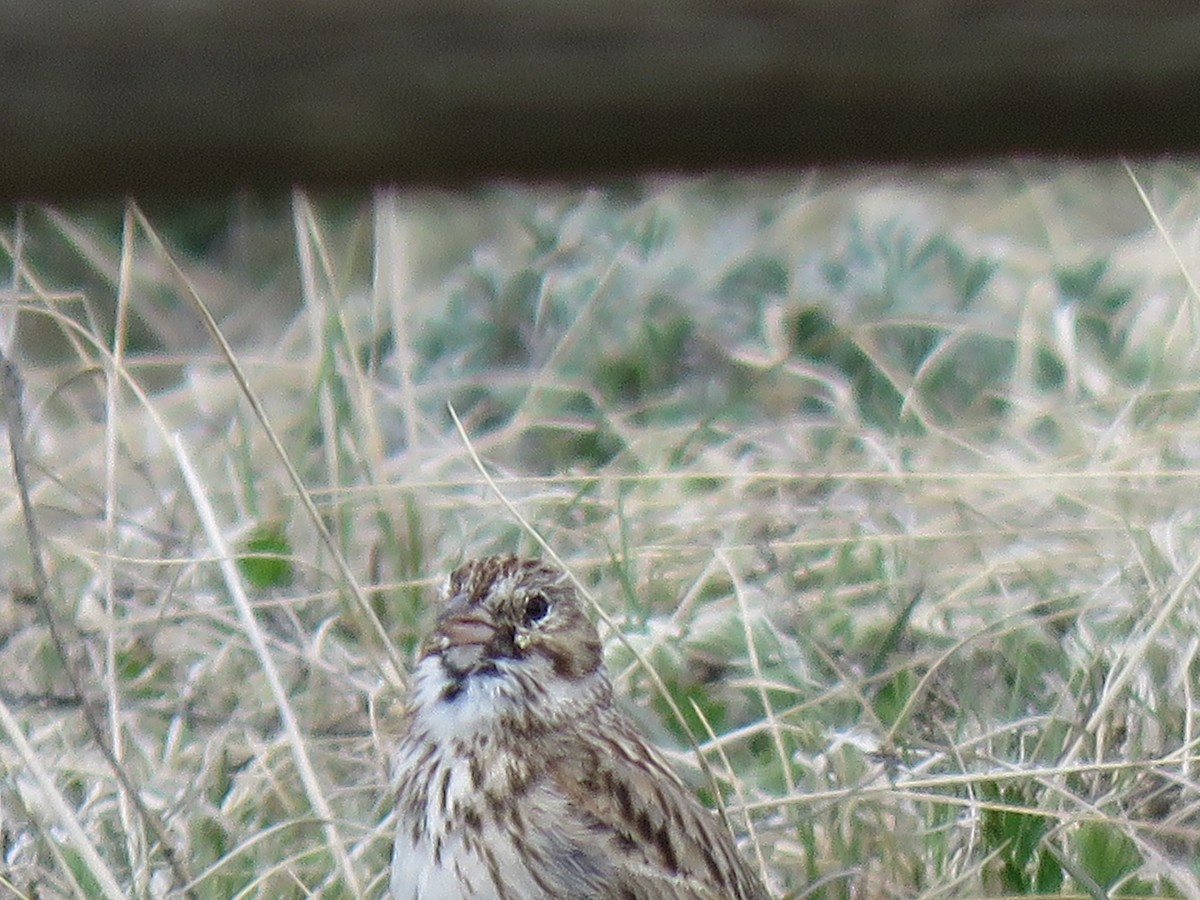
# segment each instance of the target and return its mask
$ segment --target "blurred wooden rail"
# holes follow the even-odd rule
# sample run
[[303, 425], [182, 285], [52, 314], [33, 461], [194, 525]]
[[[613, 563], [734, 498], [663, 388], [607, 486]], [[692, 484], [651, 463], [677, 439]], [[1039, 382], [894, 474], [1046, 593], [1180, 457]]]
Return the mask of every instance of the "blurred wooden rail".
[[1018, 153], [1083, 155], [1193, 152], [1200, 148], [1200, 7], [1184, 2], [1089, 0], [472, 0], [97, 0], [54, 3], [12, 0], [0, 5], [0, 198], [45, 198], [167, 191], [225, 191], [235, 186], [364, 185], [376, 182], [463, 184], [485, 177], [576, 178], [655, 171], [794, 167], [826, 162], [943, 160]]

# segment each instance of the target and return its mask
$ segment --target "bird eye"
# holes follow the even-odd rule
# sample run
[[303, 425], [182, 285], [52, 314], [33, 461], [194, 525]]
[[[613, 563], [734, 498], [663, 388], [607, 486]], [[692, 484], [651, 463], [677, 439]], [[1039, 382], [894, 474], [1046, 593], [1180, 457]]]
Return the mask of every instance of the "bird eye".
[[523, 622], [527, 627], [538, 623], [545, 619], [550, 610], [550, 606], [549, 602], [545, 596], [541, 594], [535, 594], [526, 599]]

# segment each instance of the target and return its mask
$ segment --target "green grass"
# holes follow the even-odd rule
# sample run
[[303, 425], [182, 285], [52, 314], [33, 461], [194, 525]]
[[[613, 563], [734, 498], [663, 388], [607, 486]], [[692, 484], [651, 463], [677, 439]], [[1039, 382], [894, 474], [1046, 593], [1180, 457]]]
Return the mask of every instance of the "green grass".
[[[2, 467], [0, 642], [2, 885], [22, 896], [101, 896], [107, 878], [130, 896], [160, 896], [173, 882], [160, 841], [101, 755], [39, 610], [70, 624], [70, 655], [123, 769], [205, 898], [379, 895], [389, 849], [387, 760], [404, 697], [392, 660], [408, 665], [440, 577], [470, 555], [540, 551], [509, 503], [571, 567], [625, 639], [605, 628], [610, 670], [624, 704], [712, 805], [719, 799], [781, 896], [823, 898], [1200, 897], [1196, 764], [1200, 298], [1188, 285], [1200, 230], [1195, 167], [1137, 166], [1137, 182], [1120, 166], [1009, 165], [941, 173], [814, 174], [767, 181], [711, 179], [581, 191], [490, 189], [463, 196], [381, 193], [373, 198], [256, 198], [128, 216], [121, 207], [10, 210], [0, 223], [1, 312], [26, 384], [30, 477], [51, 591], [38, 597], [14, 483]], [[197, 300], [213, 313], [237, 365], [206, 330]], [[688, 735], [696, 737], [717, 784], [704, 778]], [[495, 479], [504, 501], [482, 479], [474, 453]]]

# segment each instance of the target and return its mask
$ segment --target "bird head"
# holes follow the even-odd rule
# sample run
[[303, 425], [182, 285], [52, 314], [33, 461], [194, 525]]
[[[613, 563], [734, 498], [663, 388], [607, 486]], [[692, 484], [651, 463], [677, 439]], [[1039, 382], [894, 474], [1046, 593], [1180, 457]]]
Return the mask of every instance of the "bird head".
[[601, 642], [567, 573], [540, 560], [505, 556], [493, 556], [467, 562], [449, 575], [441, 592], [441, 610], [429, 636], [422, 643], [417, 675], [437, 681], [441, 703], [455, 703], [475, 689], [498, 702], [523, 694], [523, 703], [537, 709], [538, 701], [571, 696], [573, 687], [593, 680], [608, 684], [603, 668]]

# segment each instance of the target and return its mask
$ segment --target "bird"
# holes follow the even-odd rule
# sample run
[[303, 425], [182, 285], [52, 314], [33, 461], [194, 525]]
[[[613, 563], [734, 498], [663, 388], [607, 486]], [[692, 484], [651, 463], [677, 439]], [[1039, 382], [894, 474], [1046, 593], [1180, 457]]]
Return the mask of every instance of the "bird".
[[614, 705], [612, 687], [603, 662], [601, 641], [568, 574], [543, 560], [506, 555], [468, 560], [445, 580], [437, 622], [420, 646], [393, 764], [396, 820], [389, 889], [394, 900], [770, 900], [764, 881], [741, 854], [727, 825], [698, 801], [663, 756]]

